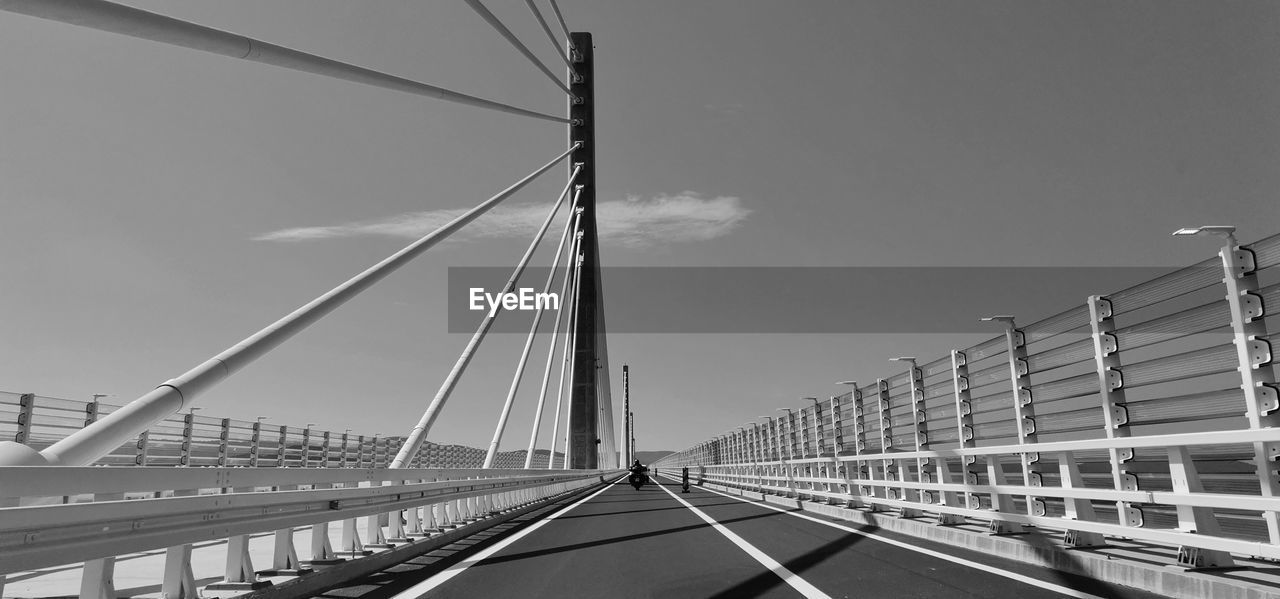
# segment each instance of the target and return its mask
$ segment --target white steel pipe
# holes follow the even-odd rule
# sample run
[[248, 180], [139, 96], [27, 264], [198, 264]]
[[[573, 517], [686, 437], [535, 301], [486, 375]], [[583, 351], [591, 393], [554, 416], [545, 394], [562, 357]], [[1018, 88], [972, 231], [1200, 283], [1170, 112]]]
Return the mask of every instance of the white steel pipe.
[[[576, 261], [581, 239], [579, 228], [581, 209], [575, 215], [573, 228], [574, 238], [570, 248], [570, 264], [566, 264], [565, 284], [561, 286], [569, 291], [569, 299], [563, 312], [566, 332], [557, 393], [557, 400], [549, 451], [548, 469], [555, 469], [554, 458], [555, 450], [558, 440], [561, 410], [563, 403], [563, 393], [565, 372], [570, 344], [573, 337], [572, 307], [576, 304], [576, 286], [572, 284], [578, 274], [572, 263]], [[553, 345], [548, 354], [548, 368], [551, 367], [555, 349]], [[544, 394], [546, 385], [549, 380], [548, 375], [544, 373]]]
[[[482, 467], [491, 468], [497, 453], [522, 375], [530, 353], [542, 312], [542, 303], [538, 302], [531, 329], [524, 345], [507, 395]], [[581, 169], [575, 168], [558, 199], [552, 208], [541, 228], [535, 236], [517, 269], [522, 271], [540, 243], [563, 202], [568, 197], [568, 193], [573, 187], [573, 183]], [[566, 219], [566, 234], [568, 225], [571, 219]], [[564, 234], [559, 247], [563, 248]], [[514, 285], [514, 276], [509, 286]], [[544, 286], [544, 294], [548, 291]], [[546, 284], [549, 288], [550, 279]]]
[[[431, 427], [448, 400], [458, 381], [467, 368], [495, 319], [498, 309], [487, 312], [476, 330], [419, 421], [414, 427], [388, 468], [402, 468], [409, 462], [422, 446]], [[535, 246], [531, 245], [500, 292], [502, 295], [510, 292], [532, 255]], [[580, 169], [575, 167], [570, 180], [579, 174]], [[539, 238], [549, 224], [549, 219], [540, 231]]]
[[464, 0], [473, 10], [515, 48], [550, 79], [555, 84], [572, 97], [576, 97], [568, 85], [562, 81], [544, 64], [539, 60], [525, 44], [490, 11], [478, 0]]
[[[566, 343], [568, 376], [569, 383], [568, 404], [566, 411], [564, 442], [564, 454], [563, 469], [570, 469], [571, 457], [571, 441], [573, 417], [572, 410], [573, 406], [572, 401], [575, 380], [577, 323], [579, 316], [581, 281], [581, 268], [583, 261], [582, 253], [577, 253], [573, 258], [575, 262], [574, 293], [573, 291], [574, 301], [570, 318], [573, 325], [569, 330], [569, 339]], [[581, 250], [581, 242], [578, 249]], [[582, 233], [578, 232], [580, 238]]]
[[572, 62], [567, 54], [558, 41], [540, 10], [538, 9], [533, 0], [524, 0], [527, 6], [533, 14], [549, 39], [555, 48], [558, 56], [563, 60], [570, 70], [570, 74], [577, 75]]
[[565, 21], [563, 14], [557, 4], [556, 0], [550, 0], [550, 4], [562, 30], [566, 38], [568, 47], [573, 50], [577, 50], [572, 40], [572, 37]]
[[[530, 470], [536, 447], [536, 443], [544, 409], [550, 374], [552, 369], [561, 319], [560, 315], [565, 311], [561, 307], [554, 322], [537, 405], [535, 412], [524, 468]], [[575, 192], [573, 216], [566, 221], [566, 226], [545, 283], [544, 292], [549, 291], [564, 252], [564, 248], [569, 234], [577, 224], [578, 216], [577, 204], [579, 193]], [[569, 281], [568, 268], [563, 280], [559, 297], [567, 303], [567, 286]], [[535, 320], [530, 332], [536, 331], [542, 312], [535, 313]], [[549, 466], [554, 455], [554, 446], [549, 454]]]
[[568, 118], [533, 111], [465, 94], [235, 34], [158, 14], [102, 0], [0, 0], [0, 10], [7, 11], [191, 49], [275, 66], [482, 108], [568, 124]]
[[162, 384], [154, 390], [107, 416], [74, 433], [35, 455], [0, 447], [0, 465], [42, 464], [63, 465], [88, 465], [162, 419], [192, 404], [196, 396], [253, 362], [344, 303], [370, 287], [495, 206], [561, 161], [577, 148], [576, 144], [571, 148], [503, 191], [333, 289], [187, 372]]

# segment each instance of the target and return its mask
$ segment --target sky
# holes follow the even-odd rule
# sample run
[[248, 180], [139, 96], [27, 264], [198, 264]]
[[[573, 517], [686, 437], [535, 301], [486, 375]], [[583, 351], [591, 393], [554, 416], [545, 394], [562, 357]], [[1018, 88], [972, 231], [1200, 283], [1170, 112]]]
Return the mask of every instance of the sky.
[[[1179, 226], [1234, 224], [1245, 242], [1280, 232], [1280, 115], [1280, 5], [1273, 2], [805, 2], [561, 0], [570, 29], [594, 34], [601, 259], [606, 266], [691, 267], [1173, 267], [1212, 257], [1213, 242], [1170, 238]], [[193, 367], [402, 247], [422, 232], [500, 191], [566, 149], [564, 126], [236, 60], [7, 13], [0, 17], [0, 390], [86, 400], [96, 392], [122, 404]], [[448, 331], [449, 267], [513, 265], [565, 181], [559, 167], [451, 239], [197, 400], [204, 414], [388, 435], [408, 433], [470, 336]], [[630, 364], [638, 450], [680, 449], [801, 399], [843, 392], [834, 381], [890, 376], [890, 356], [936, 357], [996, 333], [929, 333], [905, 323], [901, 333], [615, 333], [607, 340], [615, 399], [621, 402], [621, 366]], [[311, 0], [131, 0], [126, 4], [497, 101], [557, 114], [565, 111], [565, 95], [463, 3]], [[439, 443], [487, 444], [524, 336], [503, 332], [487, 339], [429, 438]], [[490, 0], [485, 4], [558, 73], [562, 63], [521, 0]], [[527, 442], [545, 344], [537, 345], [502, 448], [522, 448]], [[1022, 312], [1012, 299], [990, 307], [1032, 321], [1051, 314]], [[1060, 309], [1114, 289], [1080, 289]], [[853, 298], [831, 297], [829, 305], [859, 310]], [[940, 285], [940, 297], [966, 291]], [[545, 247], [534, 264], [550, 263]]]

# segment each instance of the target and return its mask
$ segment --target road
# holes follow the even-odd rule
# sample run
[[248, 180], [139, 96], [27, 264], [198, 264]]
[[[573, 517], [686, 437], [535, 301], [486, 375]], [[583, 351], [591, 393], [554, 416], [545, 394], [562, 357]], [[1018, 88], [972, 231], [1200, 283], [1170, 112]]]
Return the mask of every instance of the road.
[[636, 490], [622, 482], [548, 511], [551, 517], [516, 525], [504, 533], [470, 543], [468, 549], [439, 552], [349, 586], [325, 593], [326, 597], [396, 598], [553, 597], [773, 598], [816, 597], [852, 598], [875, 597], [1110, 597], [1155, 598], [1153, 594], [885, 532], [748, 501], [695, 487], [685, 494], [674, 480], [663, 480]]

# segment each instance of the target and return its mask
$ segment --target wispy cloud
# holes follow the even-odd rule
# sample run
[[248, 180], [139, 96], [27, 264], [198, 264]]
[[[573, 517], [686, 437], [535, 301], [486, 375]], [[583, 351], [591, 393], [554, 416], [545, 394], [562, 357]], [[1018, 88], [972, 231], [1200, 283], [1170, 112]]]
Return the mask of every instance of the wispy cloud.
[[[597, 206], [597, 225], [601, 243], [637, 248], [666, 243], [704, 241], [727, 235], [751, 213], [737, 197], [725, 196], [706, 198], [695, 192], [687, 192], [671, 195], [660, 195], [646, 199], [631, 195], [623, 200], [598, 201]], [[295, 242], [362, 236], [385, 236], [417, 239], [464, 213], [466, 209], [442, 209], [403, 214], [381, 219], [346, 223], [337, 225], [290, 228], [267, 233], [254, 238], [260, 241]], [[497, 207], [461, 230], [453, 239], [501, 238], [530, 236], [537, 230], [551, 207], [550, 202]]]

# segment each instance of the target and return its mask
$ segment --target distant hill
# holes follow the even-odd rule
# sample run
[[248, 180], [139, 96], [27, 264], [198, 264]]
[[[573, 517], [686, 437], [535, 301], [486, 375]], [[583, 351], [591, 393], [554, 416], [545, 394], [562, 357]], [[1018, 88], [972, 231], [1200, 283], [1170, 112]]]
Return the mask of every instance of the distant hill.
[[636, 451], [634, 459], [640, 460], [642, 464], [648, 465], [664, 457], [674, 453], [673, 451]]

